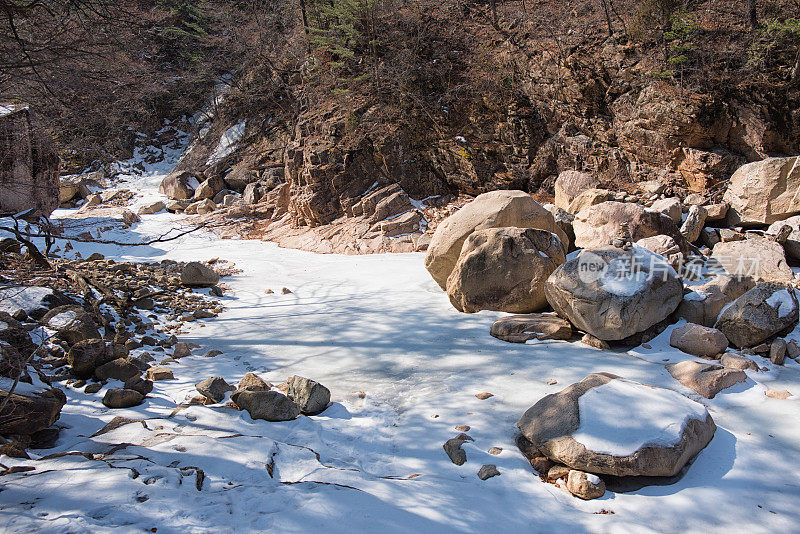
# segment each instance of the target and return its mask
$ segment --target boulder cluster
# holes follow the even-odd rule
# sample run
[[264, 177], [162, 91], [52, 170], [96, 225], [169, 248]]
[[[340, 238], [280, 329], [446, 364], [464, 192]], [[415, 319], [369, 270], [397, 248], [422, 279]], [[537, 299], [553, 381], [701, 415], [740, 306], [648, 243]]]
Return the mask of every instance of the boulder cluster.
[[[111, 409], [128, 408], [142, 403], [153, 390], [153, 381], [174, 379], [169, 365], [199, 349], [199, 345], [180, 341], [177, 336], [186, 322], [216, 317], [223, 309], [219, 302], [194, 290], [209, 287], [221, 295], [223, 290], [217, 284], [221, 275], [232, 271], [221, 262], [183, 264], [168, 260], [158, 263], [123, 263], [107, 260], [97, 253], [86, 259], [71, 260], [53, 259], [53, 270], [28, 272], [23, 254], [6, 250], [2, 259], [3, 275], [13, 274], [15, 279], [5, 279], [0, 291], [0, 436], [23, 449], [52, 447], [60, 428], [54, 426], [67, 399], [63, 391], [54, 385], [60, 382], [74, 391], [81, 391]], [[216, 356], [220, 351], [211, 351], [205, 356]]]
[[[561, 173], [555, 184], [555, 205], [541, 205], [522, 191], [496, 191], [482, 194], [437, 226], [425, 256], [425, 266], [459, 312], [491, 310], [517, 314], [500, 318], [491, 327], [492, 337], [520, 344], [530, 340], [569, 340], [582, 333], [584, 343], [599, 349], [644, 345], [673, 324], [668, 343], [689, 357], [665, 367], [678, 384], [677, 389], [709, 399], [765, 368], [752, 357], [759, 355], [780, 366], [789, 358], [800, 359], [800, 345], [784, 337], [795, 329], [800, 313], [792, 263], [800, 259], [800, 157], [770, 159], [745, 165], [735, 172], [722, 199], [695, 193], [682, 198], [666, 196], [664, 184], [642, 183], [639, 196], [605, 190], [591, 175], [573, 171]], [[678, 393], [632, 382], [601, 372], [541, 400], [524, 414], [518, 425], [533, 467], [548, 481], [564, 480], [565, 488], [581, 498], [597, 498], [605, 492], [604, 477], [675, 477], [713, 437], [715, 425], [703, 406]], [[603, 403], [601, 395], [628, 395], [637, 406], [650, 402], [670, 408], [674, 420], [664, 424], [681, 431], [672, 437], [644, 436], [639, 448], [611, 452], [579, 438], [583, 426], [592, 424], [592, 410], [580, 408], [583, 395]], [[444, 447], [455, 463], [462, 461], [456, 437]], [[767, 396], [786, 399], [792, 393], [767, 391]], [[640, 415], [644, 421], [651, 416], [645, 410]]]

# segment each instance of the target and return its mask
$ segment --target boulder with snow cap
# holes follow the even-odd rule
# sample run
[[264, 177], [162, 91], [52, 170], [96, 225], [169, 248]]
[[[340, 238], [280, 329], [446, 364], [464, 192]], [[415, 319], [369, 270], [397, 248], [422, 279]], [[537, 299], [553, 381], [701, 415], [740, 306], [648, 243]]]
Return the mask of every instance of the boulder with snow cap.
[[48, 328], [57, 331], [60, 337], [69, 343], [73, 344], [88, 339], [96, 339], [100, 338], [98, 327], [91, 315], [79, 306], [66, 305], [57, 307], [48, 312], [41, 320], [42, 324]]
[[769, 282], [759, 284], [739, 297], [726, 307], [720, 314], [714, 327], [723, 332], [733, 346], [741, 348], [755, 346], [773, 336], [794, 327], [798, 321], [798, 300], [794, 289], [782, 284]]
[[192, 199], [196, 190], [199, 186], [200, 182], [193, 173], [186, 171], [176, 171], [165, 177], [159, 187], [159, 192], [174, 200]]
[[576, 328], [604, 341], [622, 340], [645, 330], [667, 318], [680, 303], [683, 293], [682, 283], [674, 269], [661, 257], [642, 247], [635, 246], [629, 250], [607, 247], [585, 252], [558, 267], [545, 283], [545, 294], [548, 301], [558, 314], [570, 320]]
[[517, 424], [524, 437], [550, 459], [574, 469], [588, 473], [622, 476], [673, 476], [712, 440], [716, 427], [713, 420], [704, 406], [674, 391], [638, 383], [607, 373], [595, 373], [555, 394], [547, 395], [526, 411]]
[[464, 243], [461, 254], [447, 281], [447, 292], [453, 306], [460, 311], [472, 313], [482, 310], [491, 310], [515, 313], [531, 313], [543, 308], [547, 303], [544, 293], [544, 284], [548, 276], [565, 260], [564, 249], [558, 237], [549, 232], [530, 228], [493, 228], [475, 231]]
[[710, 281], [698, 286], [693, 286], [691, 291], [685, 294], [675, 314], [678, 318], [682, 318], [689, 322], [711, 327], [715, 324], [719, 314], [726, 305], [754, 287], [755, 283], [751, 277], [739, 277], [726, 274], [721, 274], [716, 276]]

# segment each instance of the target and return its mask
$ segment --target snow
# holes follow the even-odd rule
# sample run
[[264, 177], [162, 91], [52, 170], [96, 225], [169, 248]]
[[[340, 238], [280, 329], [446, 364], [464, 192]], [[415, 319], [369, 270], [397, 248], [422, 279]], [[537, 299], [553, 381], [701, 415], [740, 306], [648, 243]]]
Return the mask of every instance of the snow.
[[673, 268], [664, 262], [663, 258], [640, 246], [634, 245], [631, 249], [631, 255], [616, 257], [609, 262], [607, 267], [603, 272], [598, 281], [601, 287], [606, 291], [612, 294], [622, 296], [632, 296], [644, 290], [653, 276], [664, 276], [665, 272], [672, 273], [673, 276], [677, 276]]
[[782, 318], [789, 316], [795, 309], [795, 304], [788, 290], [782, 289], [773, 293], [765, 302], [771, 307], [777, 310], [778, 316]]
[[704, 301], [711, 295], [708, 293], [700, 290], [696, 290], [691, 292], [684, 295], [684, 300], [689, 301]]
[[[63, 428], [56, 448], [30, 452], [32, 460], [1, 457], [3, 466], [34, 466], [36, 471], [3, 476], [0, 497], [0, 530], [7, 532], [204, 532], [220, 528], [238, 532], [266, 531], [350, 533], [355, 531], [410, 532], [682, 532], [795, 532], [800, 524], [800, 464], [800, 399], [778, 400], [765, 397], [766, 388], [800, 392], [800, 365], [792, 361], [781, 367], [759, 358], [767, 372], [748, 372], [749, 379], [708, 401], [679, 385], [663, 366], [687, 357], [668, 345], [672, 325], [645, 346], [627, 352], [595, 350], [577, 342], [548, 341], [512, 345], [489, 337], [489, 327], [502, 313], [459, 314], [424, 268], [423, 253], [367, 256], [316, 255], [255, 241], [222, 240], [207, 232], [194, 232], [172, 242], [130, 247], [71, 242], [84, 258], [95, 251], [117, 261], [205, 260], [216, 257], [234, 261], [243, 272], [223, 280], [232, 290], [221, 299], [228, 310], [214, 320], [192, 322], [180, 340], [198, 343], [203, 348], [171, 365], [176, 380], [158, 381], [142, 406], [111, 411], [100, 402], [107, 389], [121, 385], [112, 380], [93, 396], [61, 383], [69, 400], [58, 423]], [[539, 479], [514, 444], [517, 418], [537, 400], [593, 373], [605, 371], [681, 393], [703, 403], [718, 425], [714, 439], [677, 483], [606, 495], [600, 501], [582, 501]], [[247, 413], [222, 406], [190, 406], [175, 412], [177, 404], [196, 394], [193, 384], [214, 375], [233, 383], [252, 371], [277, 384], [293, 373], [315, 379], [331, 389], [333, 404], [321, 415], [278, 424], [252, 420]], [[138, 193], [132, 209], [159, 198], [158, 185], [181, 155], [177, 147], [163, 150], [164, 159], [135, 172], [136, 159], [161, 149], [146, 146], [122, 166], [131, 174], [120, 186]], [[186, 226], [181, 215], [164, 212], [142, 216], [142, 222], [129, 230], [111, 229], [103, 237], [134, 243]], [[442, 450], [442, 443], [458, 434], [455, 425], [470, 424], [467, 464], [454, 466]], [[590, 428], [590, 434], [629, 450], [646, 439], [628, 430], [618, 438]], [[667, 409], [634, 403], [616, 411], [618, 422], [632, 423], [637, 413]], [[117, 416], [146, 420], [94, 437], [94, 433]], [[482, 464], [495, 464], [502, 475], [482, 482], [476, 473]], [[192, 465], [203, 469], [206, 481], [198, 492]], [[214, 348], [224, 352], [213, 359], [199, 356]], [[88, 454], [53, 457], [43, 456], [70, 451]], [[477, 400], [476, 392], [493, 392], [491, 399]], [[504, 449], [497, 457], [486, 452], [494, 446]], [[290, 287], [294, 294], [280, 295], [281, 287]], [[71, 211], [57, 210], [55, 220]]]
[[574, 439], [592, 451], [619, 457], [629, 456], [647, 446], [669, 447], [679, 443], [686, 424], [691, 419], [705, 420], [708, 412], [704, 406], [670, 390], [652, 387], [627, 380], [614, 380], [591, 389], [579, 398], [580, 427], [573, 435]]
[[65, 311], [54, 316], [47, 322], [47, 326], [57, 330], [65, 327], [71, 323], [77, 316], [75, 311]]
[[246, 127], [246, 120], [242, 120], [224, 132], [217, 146], [214, 151], [209, 157], [206, 164], [212, 165], [220, 161], [232, 153], [236, 148], [237, 143], [244, 135]]
[[9, 327], [8, 323], [1, 321], [0, 322], [0, 331], [2, 331], [8, 329]]
[[587, 479], [591, 484], [595, 484], [596, 485], [600, 483], [601, 479], [596, 475], [589, 473], [587, 475]]
[[14, 287], [8, 288], [0, 289], [0, 310], [10, 314], [21, 309], [28, 313], [45, 307], [44, 299], [53, 294], [52, 289], [43, 287]]

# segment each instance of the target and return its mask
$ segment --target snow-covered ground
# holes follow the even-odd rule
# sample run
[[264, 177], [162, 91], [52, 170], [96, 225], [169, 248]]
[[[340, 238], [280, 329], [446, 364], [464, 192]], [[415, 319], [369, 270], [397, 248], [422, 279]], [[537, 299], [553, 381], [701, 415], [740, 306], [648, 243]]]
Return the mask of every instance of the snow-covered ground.
[[[1, 459], [7, 465], [34, 465], [37, 470], [0, 478], [0, 529], [6, 532], [207, 532], [212, 531], [351, 532], [800, 532], [800, 406], [797, 396], [781, 401], [764, 396], [765, 389], [786, 389], [800, 394], [800, 365], [789, 359], [785, 368], [758, 359], [769, 371], [748, 374], [748, 380], [707, 401], [673, 380], [663, 364], [691, 358], [668, 346], [670, 328], [648, 345], [626, 353], [594, 350], [576, 342], [530, 342], [526, 345], [509, 344], [489, 337], [489, 325], [502, 314], [487, 312], [470, 315], [457, 312], [423, 267], [423, 254], [357, 256], [317, 255], [255, 241], [221, 240], [208, 233], [192, 233], [176, 241], [135, 248], [75, 245], [84, 256], [95, 251], [119, 260], [205, 260], [216, 257], [234, 261], [242, 273], [223, 280], [232, 290], [222, 299], [228, 310], [216, 319], [194, 323], [181, 339], [198, 343], [204, 348], [170, 366], [177, 380], [155, 382], [155, 390], [140, 407], [111, 411], [100, 403], [104, 391], [92, 396], [65, 387], [69, 400], [58, 423], [65, 427], [55, 449], [39, 452], [45, 455], [73, 450], [95, 456], [67, 455], [40, 461]], [[515, 446], [516, 421], [535, 401], [593, 373], [604, 371], [676, 391], [704, 404], [718, 425], [716, 435], [679, 482], [583, 502], [556, 486], [542, 482]], [[250, 419], [249, 414], [221, 406], [192, 406], [174, 413], [177, 404], [196, 394], [194, 383], [217, 374], [233, 384], [250, 371], [278, 384], [294, 373], [317, 380], [331, 389], [333, 404], [322, 415], [278, 423]], [[177, 215], [145, 215], [141, 223], [106, 237], [134, 240], [157, 236], [181, 221]], [[469, 425], [474, 442], [465, 444], [468, 462], [456, 467], [443, 452], [442, 443], [458, 434], [456, 425]], [[139, 189], [142, 202], [155, 199], [161, 176], [154, 170], [122, 186]], [[145, 420], [98, 436], [92, 436], [116, 415]], [[482, 482], [476, 473], [483, 464], [496, 464], [501, 475]], [[194, 467], [202, 469], [206, 479], [198, 492]], [[199, 356], [212, 348], [224, 353], [214, 358]], [[480, 391], [495, 394], [485, 401], [475, 397]], [[503, 448], [497, 457], [487, 452], [491, 447]], [[281, 296], [283, 286], [294, 293]]]

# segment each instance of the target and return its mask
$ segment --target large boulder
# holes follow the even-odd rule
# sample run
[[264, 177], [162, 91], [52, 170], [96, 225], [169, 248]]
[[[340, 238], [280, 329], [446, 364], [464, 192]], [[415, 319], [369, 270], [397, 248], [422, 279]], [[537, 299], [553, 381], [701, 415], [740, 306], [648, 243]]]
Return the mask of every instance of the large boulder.
[[60, 292], [51, 288], [34, 286], [24, 287], [17, 286], [0, 289], [0, 311], [4, 311], [12, 315], [23, 312], [30, 318], [39, 320], [51, 309], [64, 305], [74, 304], [73, 300]]
[[771, 158], [743, 165], [732, 176], [723, 199], [731, 205], [728, 211], [728, 221], [732, 224], [770, 224], [793, 215], [800, 213], [800, 156], [790, 157]]
[[528, 313], [537, 311], [548, 304], [543, 291], [545, 281], [556, 268], [565, 261], [564, 249], [558, 237], [547, 231], [529, 228], [492, 228], [473, 232], [464, 243], [461, 254], [447, 281], [447, 292], [453, 306], [460, 311], [470, 313], [485, 310], [503, 311], [513, 313]]
[[201, 288], [215, 286], [219, 281], [219, 275], [211, 269], [198, 262], [190, 262], [184, 266], [181, 272], [181, 284], [188, 287], [196, 287]]
[[514, 315], [501, 318], [493, 323], [490, 330], [490, 335], [501, 340], [514, 343], [524, 343], [529, 340], [546, 340], [550, 339], [559, 340], [570, 340], [573, 335], [572, 324], [556, 315], [549, 314], [531, 313], [533, 314]]
[[600, 184], [600, 179], [591, 174], [573, 170], [568, 170], [560, 173], [556, 180], [554, 185], [555, 197], [555, 205], [567, 211], [572, 201], [585, 191], [595, 188]]
[[650, 207], [650, 209], [668, 216], [677, 224], [681, 224], [682, 214], [682, 206], [679, 198], [673, 197], [666, 198], [655, 201]]
[[714, 246], [711, 258], [721, 266], [724, 271], [735, 276], [751, 276], [757, 281], [789, 281], [794, 279], [793, 271], [787, 263], [783, 247], [777, 242], [764, 238], [753, 238], [741, 241], [723, 242], [718, 243]]
[[608, 201], [613, 200], [614, 196], [613, 192], [605, 189], [598, 189], [596, 188], [587, 190], [578, 195], [570, 204], [567, 211], [572, 214], [576, 214], [588, 207]]
[[[54, 388], [37, 388], [20, 382], [0, 414], [0, 434], [5, 435], [14, 434], [29, 435], [49, 427], [59, 418], [60, 412], [66, 401], [66, 396], [61, 390]], [[0, 390], [0, 404], [10, 395], [6, 391]]]
[[59, 175], [60, 159], [52, 141], [43, 126], [34, 120], [26, 106], [0, 106], [0, 187], [3, 191], [0, 195], [0, 214], [12, 214], [31, 209], [36, 216], [48, 216], [60, 205], [60, 188]]
[[536, 228], [556, 234], [564, 245], [569, 242], [565, 233], [556, 223], [551, 213], [522, 191], [502, 190], [481, 194], [438, 225], [429, 245], [425, 260], [425, 267], [442, 289], [446, 289], [447, 280], [457, 262], [465, 240], [476, 230], [501, 227]]
[[178, 200], [190, 199], [194, 197], [195, 192], [200, 185], [200, 181], [191, 172], [185, 171], [176, 171], [165, 177], [159, 187], [159, 192], [171, 199]]
[[574, 469], [590, 473], [620, 476], [674, 476], [710, 442], [717, 427], [704, 406], [676, 392], [631, 381], [606, 373], [595, 373], [555, 394], [547, 395], [526, 411], [517, 424], [523, 435], [548, 458]]
[[679, 246], [672, 237], [665, 235], [657, 235], [637, 240], [636, 244], [651, 251], [663, 257], [676, 271], [680, 269], [684, 262], [684, 257]]
[[721, 312], [717, 321], [715, 327], [724, 333], [733, 346], [741, 348], [755, 346], [775, 335], [792, 328], [798, 323], [798, 300], [794, 289], [789, 286], [777, 283], [761, 283], [736, 299]]
[[659, 235], [666, 235], [672, 238], [684, 254], [689, 253], [689, 246], [673, 220], [669, 217], [658, 212], [648, 210], [637, 204], [610, 201], [591, 206], [577, 213], [573, 225], [575, 233], [575, 243], [577, 248], [592, 249], [599, 248], [610, 244], [623, 230], [623, 225], [626, 225], [632, 242], [649, 237]]
[[711, 327], [716, 323], [719, 314], [726, 305], [754, 287], [755, 283], [751, 277], [740, 277], [727, 274], [719, 274], [710, 281], [698, 286], [692, 286], [693, 291], [685, 294], [676, 312], [676, 316], [689, 322]]
[[0, 342], [5, 342], [26, 358], [34, 351], [36, 347], [27, 331], [22, 324], [5, 312], [0, 312]]
[[97, 368], [116, 358], [102, 339], [87, 339], [75, 343], [70, 349], [67, 355], [67, 360], [75, 376], [82, 379], [89, 378], [93, 376]]
[[682, 282], [673, 268], [661, 257], [642, 247], [635, 246], [627, 251], [612, 247], [606, 247], [583, 253], [558, 267], [545, 283], [545, 293], [547, 300], [559, 315], [568, 319], [579, 329], [603, 341], [620, 340], [644, 331], [662, 321], [672, 313], [681, 301], [683, 293]]
[[72, 344], [89, 339], [97, 339], [101, 337], [97, 325], [91, 315], [85, 311], [81, 306], [66, 305], [54, 308], [42, 317], [41, 323], [48, 328], [57, 331], [61, 338]]

